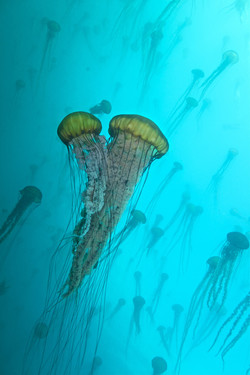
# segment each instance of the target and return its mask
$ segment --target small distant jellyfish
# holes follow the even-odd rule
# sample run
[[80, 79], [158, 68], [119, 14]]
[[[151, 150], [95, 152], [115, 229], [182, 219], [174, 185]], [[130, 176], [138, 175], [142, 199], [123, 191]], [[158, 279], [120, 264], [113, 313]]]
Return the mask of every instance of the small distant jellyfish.
[[44, 323], [42, 322], [38, 322], [40, 323], [37, 323], [34, 329], [34, 336], [39, 339], [45, 339], [48, 335], [49, 331], [49, 327]]
[[90, 373], [90, 375], [92, 375], [99, 369], [103, 362], [101, 357], [99, 356], [95, 356], [93, 359], [92, 365]]
[[124, 229], [123, 229], [115, 236], [114, 241], [119, 240], [118, 242], [118, 246], [120, 246], [130, 235], [135, 229], [145, 224], [147, 220], [145, 215], [142, 211], [135, 209], [131, 211], [131, 214], [127, 224]]
[[169, 277], [168, 274], [164, 273], [163, 272], [160, 276], [160, 279], [157, 287], [154, 293], [151, 303], [152, 311], [153, 315], [156, 313], [158, 306], [162, 293], [164, 286]]
[[238, 150], [234, 148], [230, 148], [224, 161], [215, 174], [213, 175], [211, 180], [208, 186], [208, 189], [213, 191], [214, 195], [214, 200], [216, 204], [217, 201], [218, 191], [223, 177], [229, 166], [234, 159], [238, 154]]
[[153, 375], [158, 375], [162, 374], [166, 372], [168, 367], [167, 364], [167, 363], [164, 358], [160, 357], [154, 357], [151, 362], [153, 370]]
[[168, 170], [168, 172], [158, 186], [155, 192], [146, 209], [146, 212], [150, 212], [151, 213], [153, 209], [154, 209], [162, 195], [164, 191], [172, 180], [176, 173], [182, 170], [183, 170], [183, 168], [182, 164], [178, 162], [174, 162], [173, 165], [173, 166], [169, 172]]
[[180, 108], [179, 108], [173, 113], [169, 119], [167, 126], [168, 134], [170, 135], [174, 134], [181, 124], [185, 118], [189, 115], [191, 111], [197, 107], [198, 107], [199, 103], [195, 98], [188, 96], [182, 104]]
[[126, 301], [124, 298], [120, 298], [117, 303], [113, 310], [108, 318], [108, 319], [112, 319], [122, 308], [124, 305], [125, 307]]
[[49, 20], [46, 22], [47, 28], [47, 32], [46, 39], [44, 47], [39, 71], [38, 76], [38, 82], [39, 80], [41, 75], [43, 71], [44, 65], [46, 60], [50, 57], [53, 41], [57, 35], [61, 30], [61, 26], [55, 21], [51, 20]]
[[174, 313], [174, 319], [172, 328], [172, 332], [170, 342], [170, 344], [171, 346], [173, 339], [175, 342], [176, 347], [177, 347], [179, 336], [179, 329], [180, 319], [182, 314], [184, 310], [183, 306], [179, 304], [175, 304], [171, 306]]
[[33, 186], [26, 186], [24, 189], [20, 190], [21, 197], [14, 208], [5, 221], [0, 229], [0, 244], [4, 241], [12, 231], [29, 208], [34, 208], [41, 204], [42, 198], [42, 193], [37, 187]]
[[208, 90], [218, 76], [228, 67], [233, 65], [239, 61], [239, 58], [238, 53], [232, 50], [227, 50], [229, 51], [224, 52], [222, 56], [222, 60], [220, 64], [201, 85], [200, 88], [202, 90], [200, 95], [199, 102], [205, 96]]
[[100, 103], [91, 108], [90, 109], [90, 113], [94, 115], [97, 114], [109, 114], [111, 112], [112, 108], [112, 107], [111, 103], [107, 100], [102, 100]]
[[136, 271], [134, 274], [135, 284], [135, 295], [140, 295], [141, 293], [141, 277], [142, 275], [140, 271]]
[[148, 255], [152, 252], [153, 248], [155, 248], [156, 245], [159, 241], [164, 235], [164, 231], [162, 228], [158, 227], [152, 227], [150, 230], [149, 238], [147, 243], [146, 246], [146, 254]]
[[127, 339], [126, 348], [126, 353], [128, 348], [128, 347], [131, 337], [133, 331], [133, 327], [135, 329], [135, 333], [138, 334], [140, 334], [141, 330], [140, 320], [141, 314], [142, 309], [145, 304], [145, 299], [141, 296], [136, 296], [133, 298], [133, 302], [134, 308], [132, 316], [130, 322], [129, 330]]
[[[227, 318], [220, 328], [215, 338], [213, 343], [210, 348], [210, 351], [221, 337], [223, 342], [219, 348], [218, 353], [220, 353], [223, 360], [226, 355], [235, 345], [245, 333], [246, 333], [250, 326], [250, 290], [248, 293], [235, 308], [231, 315]], [[225, 331], [227, 328], [227, 332]]]

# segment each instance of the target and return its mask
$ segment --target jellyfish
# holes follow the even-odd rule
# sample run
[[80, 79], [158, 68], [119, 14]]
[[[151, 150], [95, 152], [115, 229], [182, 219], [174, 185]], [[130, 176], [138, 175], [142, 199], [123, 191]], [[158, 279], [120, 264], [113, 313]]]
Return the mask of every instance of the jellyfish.
[[217, 197], [219, 188], [223, 177], [229, 166], [234, 159], [238, 154], [238, 150], [234, 148], [230, 148], [224, 161], [215, 174], [213, 175], [211, 180], [208, 186], [208, 189], [213, 191], [214, 195], [214, 200], [216, 204], [217, 201]]
[[52, 46], [53, 41], [56, 37], [59, 32], [60, 32], [61, 28], [59, 24], [55, 21], [51, 20], [49, 20], [46, 22], [47, 28], [47, 32], [46, 39], [44, 47], [39, 71], [38, 76], [38, 82], [39, 80], [43, 70], [46, 59], [47, 59], [50, 57]]
[[95, 356], [93, 359], [92, 365], [90, 373], [90, 375], [94, 374], [98, 368], [102, 365], [103, 362], [101, 357], [99, 356]]
[[[190, 254], [192, 249], [192, 238], [194, 229], [196, 222], [199, 217], [203, 212], [203, 208], [201, 206], [195, 205], [191, 203], [186, 203], [189, 198], [189, 195], [184, 194], [180, 205], [173, 217], [167, 225], [164, 230], [165, 234], [175, 222], [178, 226], [171, 236], [169, 236], [169, 241], [167, 246], [168, 254], [179, 244], [180, 246], [180, 266], [183, 270], [188, 263]], [[184, 211], [183, 208], [183, 203], [184, 205]]]
[[236, 262], [239, 258], [243, 251], [249, 249], [249, 242], [246, 236], [239, 232], [229, 232], [227, 235], [227, 239], [223, 246], [221, 250], [221, 257], [211, 280], [210, 285], [207, 302], [209, 309], [211, 309], [215, 306], [216, 302], [219, 303], [221, 307], [224, 305], [227, 296], [229, 284]]
[[[152, 162], [165, 154], [168, 149], [168, 143], [158, 127], [150, 120], [138, 115], [120, 115], [115, 117], [110, 121], [109, 128], [110, 139], [106, 141], [105, 137], [100, 135], [102, 126], [100, 121], [94, 115], [84, 112], [76, 112], [70, 114], [63, 119], [57, 130], [59, 138], [67, 146], [71, 169], [72, 183], [74, 200], [72, 206], [72, 218], [75, 222], [72, 236], [65, 236], [56, 250], [52, 260], [52, 270], [57, 268], [60, 249], [70, 246], [71, 252], [67, 256], [56, 284], [46, 301], [45, 309], [41, 319], [49, 319], [52, 324], [59, 323], [59, 333], [48, 338], [44, 356], [41, 359], [41, 366], [47, 362], [47, 367], [52, 363], [53, 373], [66, 372], [63, 366], [79, 366], [77, 359], [82, 348], [81, 359], [85, 355], [87, 344], [87, 338], [96, 305], [104, 305], [109, 271], [117, 252], [112, 252], [113, 241], [115, 230], [136, 188], [136, 195], [140, 196], [144, 184], [138, 185], [144, 172], [148, 170]], [[97, 346], [102, 332], [104, 315], [102, 312], [99, 316], [96, 339]], [[139, 312], [136, 306], [136, 298], [133, 318], [137, 331], [139, 330]], [[70, 348], [70, 358], [60, 361], [68, 353], [66, 348]], [[74, 341], [73, 333], [77, 331], [80, 338]], [[49, 354], [49, 349], [55, 346], [56, 350]], [[49, 291], [53, 288], [49, 282]], [[48, 356], [50, 360], [46, 362]]]
[[42, 322], [38, 322], [35, 327], [34, 330], [34, 336], [40, 339], [44, 339], [48, 336], [49, 328], [46, 324]]
[[192, 110], [197, 107], [199, 103], [198, 102], [195, 98], [187, 96], [181, 105], [173, 114], [170, 118], [168, 122], [168, 134], [171, 135], [176, 132], [176, 131], [185, 118], [189, 115]]
[[141, 293], [141, 273], [140, 271], [136, 271], [134, 274], [135, 284], [135, 295], [140, 295]]
[[159, 326], [158, 326], [157, 330], [159, 333], [162, 344], [166, 351], [169, 356], [170, 354], [170, 352], [169, 341], [172, 334], [172, 330], [169, 326], [169, 329], [161, 325]]
[[152, 250], [159, 241], [163, 236], [164, 235], [164, 231], [162, 228], [154, 226], [150, 230], [149, 238], [147, 243], [146, 246], [146, 254], [149, 255], [152, 251]]
[[153, 370], [153, 375], [158, 375], [162, 374], [167, 371], [167, 363], [164, 358], [160, 357], [154, 357], [151, 362]]
[[[220, 328], [214, 340], [214, 341], [209, 350], [211, 350], [221, 337], [224, 332], [223, 342], [219, 348], [218, 353], [220, 353], [223, 360], [226, 355], [235, 345], [246, 332], [250, 325], [250, 290], [248, 293], [240, 302], [235, 308], [232, 313], [224, 322]], [[227, 329], [227, 332], [224, 331]]]
[[168, 274], [164, 273], [163, 272], [160, 276], [160, 279], [157, 287], [154, 293], [151, 303], [152, 311], [153, 315], [155, 314], [160, 300], [165, 283], [168, 279]]
[[[157, 204], [162, 194], [168, 185], [172, 180], [176, 173], [182, 170], [183, 168], [182, 164], [178, 162], [174, 162], [173, 165], [173, 167], [171, 169], [165, 176], [158, 186], [155, 192], [146, 209], [146, 213], [147, 211], [151, 212]], [[157, 224], [154, 225], [157, 226]]]
[[175, 340], [176, 347], [177, 347], [179, 335], [179, 329], [180, 319], [182, 314], [184, 310], [183, 306], [179, 304], [175, 304], [171, 306], [174, 313], [174, 318], [173, 325], [171, 331], [170, 345], [170, 347], [174, 338]]
[[40, 205], [42, 198], [42, 194], [40, 190], [34, 186], [27, 186], [20, 191], [21, 196], [19, 200], [14, 208], [5, 221], [0, 229], [0, 243], [2, 243], [9, 235], [29, 208], [34, 208]]
[[198, 325], [199, 320], [204, 307], [213, 276], [215, 273], [218, 265], [220, 261], [220, 257], [216, 256], [210, 257], [207, 261], [208, 269], [201, 281], [198, 285], [193, 294], [191, 298], [183, 331], [180, 345], [179, 347], [177, 359], [175, 367], [175, 373], [179, 375], [181, 367], [184, 346], [190, 331], [193, 325], [193, 339], [194, 337], [194, 332]]
[[124, 298], [120, 298], [117, 303], [110, 315], [108, 319], [112, 319], [121, 309], [126, 303], [126, 300]]
[[134, 308], [132, 316], [130, 322], [129, 330], [127, 339], [126, 348], [126, 353], [128, 348], [128, 347], [131, 337], [133, 331], [133, 327], [135, 329], [135, 333], [138, 334], [140, 334], [141, 330], [140, 320], [141, 312], [142, 309], [145, 304], [145, 299], [141, 296], [136, 296], [133, 298], [133, 302]]
[[227, 50], [229, 51], [224, 52], [222, 56], [222, 60], [220, 64], [210, 75], [200, 86], [201, 92], [200, 96], [199, 101], [204, 97], [208, 90], [215, 80], [224, 70], [230, 66], [231, 66], [239, 61], [238, 53], [232, 50]]
[[100, 103], [91, 108], [90, 109], [90, 113], [94, 115], [95, 114], [109, 114], [111, 112], [112, 108], [112, 107], [111, 103], [107, 100], [102, 100]]

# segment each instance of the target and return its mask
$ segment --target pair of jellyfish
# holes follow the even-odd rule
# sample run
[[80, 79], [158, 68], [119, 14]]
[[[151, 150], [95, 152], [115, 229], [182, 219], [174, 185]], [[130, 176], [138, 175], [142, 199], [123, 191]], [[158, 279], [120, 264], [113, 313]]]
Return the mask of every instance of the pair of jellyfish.
[[[48, 357], [52, 356], [53, 368], [53, 373], [59, 372], [65, 364], [59, 361], [65, 354], [66, 348], [70, 347], [72, 355], [75, 359], [82, 348], [84, 353], [79, 354], [83, 358], [86, 351], [87, 339], [91, 322], [98, 303], [104, 303], [107, 283], [108, 273], [117, 251], [112, 252], [113, 248], [116, 227], [144, 173], [154, 160], [166, 154], [168, 147], [168, 142], [155, 123], [148, 119], [137, 115], [119, 115], [110, 120], [109, 129], [110, 138], [108, 142], [100, 133], [102, 128], [101, 123], [94, 115], [84, 112], [76, 112], [64, 117], [58, 128], [58, 136], [67, 147], [71, 166], [71, 175], [75, 177], [73, 181], [74, 193], [76, 200], [73, 205], [73, 212], [76, 217], [76, 223], [71, 240], [72, 259], [67, 258], [66, 263], [61, 272], [62, 280], [58, 280], [51, 296], [47, 298], [45, 309], [41, 319], [50, 319], [50, 323], [60, 322], [59, 336], [48, 337], [44, 351], [45, 355], [41, 359], [41, 367]], [[103, 313], [98, 320], [97, 339], [99, 343], [103, 322]], [[135, 303], [134, 319], [136, 330], [139, 330], [138, 315]], [[80, 325], [80, 339], [74, 339], [72, 332], [79, 331], [78, 324]], [[56, 263], [60, 248], [66, 245], [61, 245], [56, 251], [52, 261]], [[73, 366], [74, 361], [71, 357], [66, 366]], [[54, 345], [56, 350], [49, 354], [49, 348]], [[50, 339], [57, 342], [48, 344]], [[131, 228], [136, 224], [131, 223]]]
[[20, 198], [16, 205], [0, 228], [0, 244], [7, 238], [23, 217], [26, 213], [30, 213], [28, 209], [33, 209], [40, 205], [42, 200], [42, 193], [37, 187], [33, 186], [27, 186], [20, 191]]
[[97, 114], [109, 114], [111, 112], [112, 108], [112, 107], [111, 103], [107, 100], [103, 99], [101, 102], [90, 108], [90, 113], [94, 115]]
[[234, 148], [230, 148], [227, 153], [227, 155], [225, 159], [219, 168], [213, 176], [208, 186], [208, 190], [212, 190], [214, 197], [214, 202], [217, 203], [218, 195], [218, 191], [222, 180], [224, 175], [228, 169], [232, 162], [238, 154], [238, 150]]
[[[239, 303], [235, 308], [232, 313], [224, 322], [220, 328], [218, 332], [210, 349], [211, 350], [215, 345], [222, 336], [223, 338], [222, 343], [219, 348], [218, 353], [220, 353], [223, 360], [226, 355], [235, 345], [247, 331], [250, 326], [250, 290], [247, 294]], [[225, 333], [226, 328], [228, 331]]]
[[243, 251], [249, 248], [249, 242], [245, 235], [239, 232], [231, 232], [227, 234], [227, 239], [221, 250], [220, 256], [215, 256], [208, 259], [207, 262], [209, 268], [205, 275], [197, 287], [192, 296], [188, 311], [178, 355], [176, 366], [177, 373], [179, 373], [181, 364], [184, 346], [191, 328], [193, 327], [193, 340], [196, 336], [196, 333], [206, 304], [210, 312], [220, 311], [224, 305], [227, 297], [229, 285], [233, 272], [237, 265], [237, 261], [240, 257]]

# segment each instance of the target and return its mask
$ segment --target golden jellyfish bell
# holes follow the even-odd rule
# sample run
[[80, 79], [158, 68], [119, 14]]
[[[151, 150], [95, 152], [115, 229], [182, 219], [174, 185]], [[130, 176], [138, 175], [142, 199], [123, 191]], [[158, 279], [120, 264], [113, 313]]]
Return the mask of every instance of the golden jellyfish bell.
[[169, 148], [168, 142], [166, 138], [155, 123], [149, 119], [142, 116], [136, 115], [118, 115], [113, 118], [110, 122], [109, 127], [109, 133], [111, 137], [116, 137], [120, 131], [127, 133], [129, 133], [135, 137], [139, 137], [144, 141], [152, 145], [156, 149], [157, 153], [155, 157], [159, 158], [166, 154]]
[[90, 134], [99, 135], [101, 131], [102, 127], [100, 120], [92, 114], [85, 112], [73, 112], [68, 115], [62, 120], [57, 129], [57, 133], [62, 142], [67, 145], [71, 142], [71, 140], [78, 137], [82, 135]]

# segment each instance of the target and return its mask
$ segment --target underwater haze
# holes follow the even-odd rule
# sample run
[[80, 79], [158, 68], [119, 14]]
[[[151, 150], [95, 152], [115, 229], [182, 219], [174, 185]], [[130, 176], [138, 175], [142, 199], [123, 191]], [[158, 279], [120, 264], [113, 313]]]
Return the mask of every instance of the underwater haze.
[[1, 126], [0, 262], [0, 375], [250, 375], [250, 147], [250, 0], [74, 0], [48, 1], [14, 0], [0, 3], [1, 75]]

